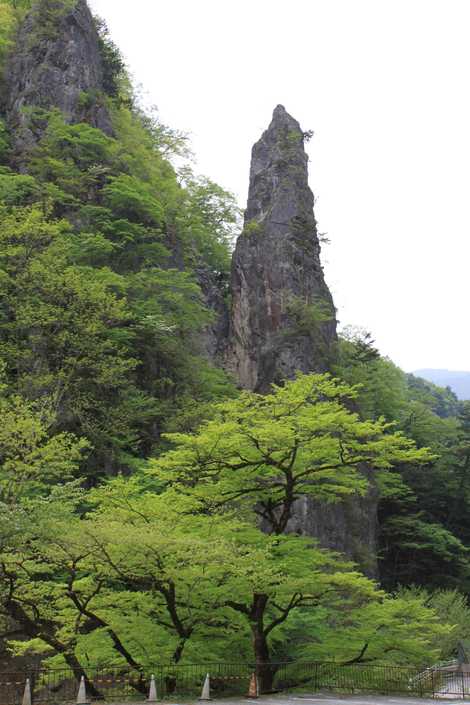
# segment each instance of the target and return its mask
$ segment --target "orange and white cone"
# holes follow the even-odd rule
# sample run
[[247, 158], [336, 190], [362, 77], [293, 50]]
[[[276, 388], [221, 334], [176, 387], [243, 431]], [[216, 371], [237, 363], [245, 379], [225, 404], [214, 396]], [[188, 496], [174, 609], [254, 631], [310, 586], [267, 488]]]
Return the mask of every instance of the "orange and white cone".
[[257, 698], [259, 697], [259, 693], [258, 680], [256, 675], [257, 674], [253, 672], [251, 676], [249, 687], [249, 689], [247, 697], [250, 698]]

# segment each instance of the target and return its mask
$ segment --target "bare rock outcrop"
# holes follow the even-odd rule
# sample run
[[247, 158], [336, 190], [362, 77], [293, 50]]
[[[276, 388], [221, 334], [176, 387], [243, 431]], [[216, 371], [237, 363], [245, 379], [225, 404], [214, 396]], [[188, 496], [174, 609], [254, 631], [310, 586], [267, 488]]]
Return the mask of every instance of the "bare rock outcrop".
[[373, 476], [373, 472], [369, 468], [363, 467], [362, 471], [370, 481], [369, 490], [365, 496], [354, 495], [347, 498], [338, 503], [328, 504], [317, 502], [310, 497], [304, 496], [298, 499], [294, 505], [293, 516], [288, 525], [287, 531], [317, 538], [321, 546], [341, 553], [358, 564], [363, 572], [371, 578], [376, 578], [378, 574], [378, 565], [377, 560], [378, 542], [377, 537], [378, 529], [377, 510], [379, 495]]
[[325, 371], [336, 340], [335, 310], [330, 292], [325, 282], [320, 260], [320, 248], [313, 208], [314, 198], [308, 184], [308, 159], [304, 147], [305, 136], [296, 120], [280, 104], [274, 111], [272, 123], [253, 147], [248, 201], [243, 232], [238, 239], [233, 258], [231, 284], [232, 302], [230, 365], [242, 388], [268, 392], [271, 383], [293, 377], [296, 371]]
[[213, 317], [211, 323], [203, 330], [201, 338], [202, 348], [207, 357], [217, 366], [223, 366], [229, 334], [229, 309], [226, 299], [226, 285], [221, 276], [211, 270], [208, 266], [201, 264], [196, 270], [196, 277], [199, 284], [205, 305]]
[[6, 68], [6, 100], [4, 108], [8, 124], [14, 137], [14, 155], [19, 162], [34, 146], [41, 133], [41, 120], [35, 113], [39, 108], [48, 111], [58, 108], [69, 123], [86, 122], [112, 135], [112, 126], [103, 95], [104, 77], [104, 66], [99, 35], [86, 0], [74, 0], [70, 2], [51, 0], [39, 0], [34, 6], [20, 28], [16, 44]]
[[[332, 297], [325, 281], [320, 260], [320, 247], [314, 213], [314, 198], [308, 184], [308, 159], [304, 147], [305, 136], [296, 120], [280, 104], [274, 111], [272, 123], [253, 147], [248, 202], [243, 233], [238, 238], [233, 258], [231, 283], [232, 305], [229, 364], [241, 387], [263, 393], [269, 391], [270, 384], [294, 377], [296, 372], [323, 372], [328, 370], [334, 357], [337, 338], [335, 311]], [[371, 479], [370, 491], [363, 497], [350, 497], [337, 504], [325, 505], [305, 496], [297, 500], [287, 530], [317, 538], [323, 547], [339, 551], [358, 563], [367, 574], [373, 576], [377, 575], [377, 492], [369, 469], [365, 466], [361, 471]]]

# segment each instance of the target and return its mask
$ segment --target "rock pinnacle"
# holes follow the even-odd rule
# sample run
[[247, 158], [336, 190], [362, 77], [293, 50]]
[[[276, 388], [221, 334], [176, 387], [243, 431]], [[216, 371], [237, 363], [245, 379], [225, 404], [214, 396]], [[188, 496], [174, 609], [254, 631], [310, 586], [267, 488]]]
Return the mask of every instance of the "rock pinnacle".
[[248, 200], [243, 231], [238, 239], [232, 263], [231, 365], [242, 387], [258, 391], [268, 391], [271, 384], [293, 377], [296, 372], [325, 371], [328, 367], [336, 334], [335, 310], [330, 292], [325, 282], [320, 260], [320, 248], [313, 208], [314, 198], [308, 184], [308, 158], [304, 147], [305, 135], [299, 124], [281, 104], [274, 109], [272, 123], [253, 147]]

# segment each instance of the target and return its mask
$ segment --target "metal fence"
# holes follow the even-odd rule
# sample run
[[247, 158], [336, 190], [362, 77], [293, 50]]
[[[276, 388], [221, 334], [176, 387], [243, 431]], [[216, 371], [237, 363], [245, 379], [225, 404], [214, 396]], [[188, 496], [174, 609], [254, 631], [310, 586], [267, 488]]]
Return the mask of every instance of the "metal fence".
[[281, 692], [313, 693], [326, 690], [344, 693], [372, 693], [423, 696], [470, 697], [470, 673], [463, 672], [457, 664], [422, 669], [383, 665], [304, 662], [261, 664], [256, 667], [251, 663], [215, 663], [180, 665], [158, 665], [145, 673], [125, 668], [88, 668], [79, 673], [69, 669], [39, 669], [21, 672], [0, 674], [0, 705], [21, 705], [27, 677], [30, 681], [33, 705], [63, 703], [73, 703], [76, 699], [81, 674], [85, 675], [88, 697], [93, 701], [119, 702], [125, 700], [143, 701], [147, 698], [151, 673], [155, 676], [158, 700], [194, 700], [200, 695], [206, 674], [210, 673], [211, 693], [214, 698], [247, 695], [252, 672], [257, 673], [260, 693]]

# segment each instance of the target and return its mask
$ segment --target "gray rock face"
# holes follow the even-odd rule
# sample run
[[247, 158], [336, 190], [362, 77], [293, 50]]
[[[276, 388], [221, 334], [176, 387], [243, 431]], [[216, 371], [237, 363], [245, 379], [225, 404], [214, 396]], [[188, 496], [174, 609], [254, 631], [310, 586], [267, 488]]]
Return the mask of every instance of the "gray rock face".
[[241, 386], [255, 391], [267, 391], [272, 383], [294, 376], [297, 371], [325, 371], [336, 337], [335, 311], [330, 291], [325, 283], [320, 260], [320, 248], [313, 209], [314, 197], [308, 185], [308, 158], [304, 149], [304, 135], [297, 121], [286, 112], [283, 106], [276, 106], [270, 126], [253, 148], [248, 202], [243, 232], [238, 239], [232, 265], [231, 366]]
[[39, 0], [33, 8], [20, 29], [16, 46], [6, 69], [6, 116], [15, 138], [14, 151], [18, 157], [31, 149], [37, 141], [41, 130], [31, 117], [31, 110], [37, 108], [47, 110], [60, 109], [69, 123], [87, 122], [109, 134], [113, 133], [111, 123], [102, 95], [104, 70], [100, 50], [99, 37], [90, 11], [85, 0], [78, 0], [69, 4], [52, 0]]
[[222, 365], [226, 351], [229, 334], [229, 311], [224, 294], [224, 290], [223, 284], [213, 272], [207, 267], [201, 266], [196, 269], [197, 281], [201, 289], [205, 305], [211, 312], [213, 316], [213, 320], [205, 329], [202, 334], [202, 348], [209, 359], [216, 365]]
[[[297, 500], [294, 510], [294, 514], [288, 526], [288, 532], [296, 533], [317, 538], [322, 547], [342, 553], [358, 564], [366, 575], [372, 578], [376, 578], [378, 574], [377, 555], [377, 514], [378, 492], [372, 479], [369, 492], [363, 497], [354, 496], [346, 499], [339, 503], [327, 505], [318, 503], [306, 496]], [[371, 474], [364, 470], [365, 474]]]
[[[281, 105], [275, 109], [270, 126], [253, 148], [248, 202], [244, 230], [238, 239], [232, 263], [232, 309], [230, 351], [232, 368], [241, 387], [266, 393], [272, 383], [291, 378], [297, 372], [328, 371], [336, 340], [336, 324], [333, 300], [325, 282], [320, 261], [320, 248], [313, 209], [314, 197], [308, 185], [308, 159], [304, 149], [304, 135], [297, 121], [290, 116]], [[376, 577], [377, 493], [373, 483], [366, 497], [351, 497], [337, 504], [325, 505], [304, 497], [297, 501], [288, 531], [316, 537], [323, 547], [337, 550], [358, 563], [367, 574]], [[362, 470], [368, 476], [368, 468]]]

